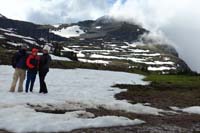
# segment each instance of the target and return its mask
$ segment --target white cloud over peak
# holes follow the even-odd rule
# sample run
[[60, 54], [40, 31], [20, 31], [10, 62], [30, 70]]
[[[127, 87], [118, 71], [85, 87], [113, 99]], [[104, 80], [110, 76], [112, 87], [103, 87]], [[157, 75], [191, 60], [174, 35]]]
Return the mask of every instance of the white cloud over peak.
[[200, 50], [200, 36], [200, 12], [199, 8], [200, 2], [199, 0], [31, 0], [0, 0], [0, 13], [6, 17], [16, 19], [30, 21], [38, 23], [47, 24], [69, 23], [78, 21], [82, 20], [95, 19], [104, 15], [108, 14], [116, 18], [125, 20], [140, 24], [145, 28], [149, 29], [155, 33], [159, 33], [165, 36], [169, 40], [173, 42], [179, 53], [182, 58], [195, 70], [200, 72], [200, 60], [199, 56]]
[[193, 70], [200, 72], [200, 57], [199, 59], [200, 53], [200, 37], [199, 39], [200, 31], [200, 11], [199, 9], [200, 1], [196, 0], [128, 0], [124, 3], [121, 2], [121, 0], [118, 0], [115, 4], [111, 9], [109, 14], [114, 17], [118, 19], [122, 19], [128, 21], [140, 24], [144, 27], [152, 31], [161, 33], [174, 43], [175, 47], [177, 48], [180, 55], [189, 65]]
[[32, 1], [24, 0], [6, 0], [8, 1], [1, 2], [0, 8], [0, 12], [4, 15], [11, 18], [30, 21], [38, 23], [46, 24], [51, 23], [49, 24], [62, 23], [66, 23], [83, 20], [88, 19], [95, 19], [108, 13], [109, 10], [112, 5], [111, 1], [105, 0], [54, 0], [36, 0]]

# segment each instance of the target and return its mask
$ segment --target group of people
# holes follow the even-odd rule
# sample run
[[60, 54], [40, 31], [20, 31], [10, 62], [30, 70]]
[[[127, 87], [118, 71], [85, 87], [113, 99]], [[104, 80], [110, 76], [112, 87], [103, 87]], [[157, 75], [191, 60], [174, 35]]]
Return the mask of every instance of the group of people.
[[[40, 88], [39, 93], [44, 93], [44, 94], [48, 93], [47, 87], [45, 82], [45, 78], [47, 74], [49, 71], [49, 67], [51, 60], [51, 56], [49, 55], [50, 47], [47, 45], [44, 46], [43, 51], [42, 49], [43, 54], [39, 56], [38, 53], [39, 50], [35, 48], [33, 48], [30, 54], [27, 54], [27, 48], [24, 44], [17, 53], [16, 52], [12, 59], [12, 65], [15, 70], [13, 77], [12, 86], [11, 84], [10, 92], [15, 92], [16, 85], [19, 79], [18, 92], [23, 92], [23, 83], [26, 77], [25, 91], [27, 94], [30, 90], [30, 92], [33, 92], [33, 89], [37, 73], [39, 72], [39, 74]], [[26, 70], [27, 72], [27, 77], [26, 74]]]

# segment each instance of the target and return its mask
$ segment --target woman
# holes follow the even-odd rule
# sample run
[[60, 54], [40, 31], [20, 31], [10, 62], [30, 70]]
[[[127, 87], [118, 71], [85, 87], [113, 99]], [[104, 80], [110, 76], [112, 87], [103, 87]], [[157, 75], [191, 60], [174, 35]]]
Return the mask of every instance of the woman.
[[40, 89], [39, 93], [44, 93], [44, 94], [48, 93], [47, 87], [45, 82], [45, 78], [47, 74], [49, 71], [49, 67], [51, 60], [51, 58], [49, 54], [50, 48], [48, 45], [44, 45], [46, 46], [43, 48], [43, 54], [44, 55], [40, 56], [39, 73], [40, 85]]
[[26, 64], [28, 68], [27, 74], [26, 87], [26, 92], [27, 94], [30, 87], [30, 92], [34, 91], [33, 90], [33, 88], [36, 77], [39, 66], [39, 57], [37, 56], [38, 52], [38, 49], [34, 48], [33, 47], [32, 52], [28, 57], [26, 61]]

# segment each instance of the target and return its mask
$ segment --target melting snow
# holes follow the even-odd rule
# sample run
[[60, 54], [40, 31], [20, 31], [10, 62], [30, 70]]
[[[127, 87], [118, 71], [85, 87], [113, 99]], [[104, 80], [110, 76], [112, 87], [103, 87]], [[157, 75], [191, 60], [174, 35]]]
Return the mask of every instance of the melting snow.
[[16, 43], [12, 42], [8, 42], [6, 43], [14, 46], [21, 46], [23, 44], [21, 43]]
[[6, 38], [2, 35], [0, 35], [0, 39], [4, 39]]
[[12, 33], [5, 33], [5, 35], [16, 37], [24, 39], [33, 40], [34, 40], [34, 39], [30, 37], [26, 37], [21, 35], [19, 35]]
[[102, 27], [101, 26], [97, 26], [96, 29], [101, 29]]
[[77, 37], [81, 35], [82, 34], [84, 34], [84, 31], [79, 28], [81, 27], [77, 26], [73, 26], [65, 28], [64, 28], [60, 30], [56, 31], [49, 31], [57, 35], [68, 38], [73, 37]]
[[148, 70], [151, 71], [159, 71], [172, 70], [176, 70], [176, 68], [174, 67], [167, 67], [163, 66], [159, 67], [150, 67], [152, 66], [148, 67]]
[[177, 107], [169, 107], [172, 109], [176, 111], [180, 111], [189, 113], [194, 114], [199, 114], [200, 116], [200, 106], [191, 106], [193, 107], [189, 107], [181, 109]]
[[70, 131], [76, 129], [92, 127], [122, 126], [129, 125], [144, 123], [144, 121], [138, 120], [132, 120], [122, 117], [112, 116], [108, 116], [93, 118], [94, 115], [90, 113], [83, 110], [68, 112], [64, 114], [50, 114], [35, 112], [35, 110], [26, 105], [27, 103], [34, 104], [63, 104], [67, 102], [78, 103], [88, 107], [94, 107], [92, 108], [102, 107], [113, 110], [119, 110], [132, 112], [136, 113], [145, 114], [160, 115], [160, 112], [164, 112], [163, 110], [143, 105], [144, 104], [136, 104], [134, 105], [129, 103], [125, 100], [117, 100], [113, 97], [116, 94], [126, 90], [110, 87], [115, 84], [146, 84], [148, 83], [141, 80], [145, 77], [137, 74], [132, 74], [121, 72], [102, 71], [81, 69], [66, 70], [56, 69], [51, 69], [46, 79], [48, 86], [49, 93], [47, 95], [39, 94], [39, 82], [37, 78], [33, 93], [12, 93], [8, 92], [12, 78], [13, 70], [11, 66], [0, 66], [0, 95], [1, 99], [0, 104], [0, 129], [5, 129], [10, 131], [19, 132], [31, 132]]
[[65, 61], [71, 61], [69, 58], [56, 56], [51, 54], [51, 56], [52, 60], [56, 60]]
[[23, 39], [24, 41], [33, 45], [40, 46], [36, 41], [29, 40]]
[[111, 62], [109, 61], [99, 60], [95, 60], [81, 59], [77, 59], [81, 62], [93, 63], [98, 64], [109, 64]]

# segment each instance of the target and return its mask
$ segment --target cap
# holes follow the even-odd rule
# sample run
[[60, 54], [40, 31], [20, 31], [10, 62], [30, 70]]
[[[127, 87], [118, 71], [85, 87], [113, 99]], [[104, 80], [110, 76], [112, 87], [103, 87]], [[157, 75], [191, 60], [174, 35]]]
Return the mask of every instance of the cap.
[[48, 51], [49, 53], [51, 49], [51, 47], [47, 45], [46, 45], [45, 45], [43, 49], [44, 50]]

